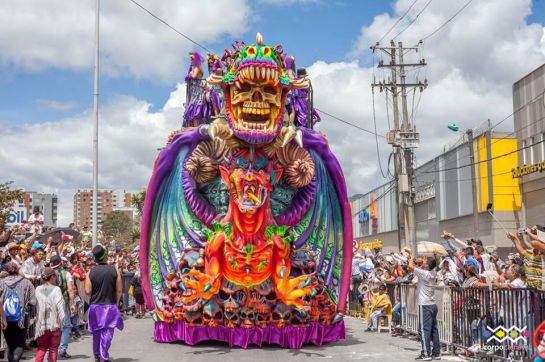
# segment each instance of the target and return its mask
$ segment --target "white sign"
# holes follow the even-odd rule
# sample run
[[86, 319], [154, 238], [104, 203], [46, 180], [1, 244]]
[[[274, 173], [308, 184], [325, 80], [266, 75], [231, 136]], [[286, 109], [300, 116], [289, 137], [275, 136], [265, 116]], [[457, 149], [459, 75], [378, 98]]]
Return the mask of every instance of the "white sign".
[[7, 225], [9, 225], [18, 224], [27, 219], [26, 216], [27, 210], [23, 207], [18, 207], [11, 210], [10, 209], [10, 213], [7, 219]]

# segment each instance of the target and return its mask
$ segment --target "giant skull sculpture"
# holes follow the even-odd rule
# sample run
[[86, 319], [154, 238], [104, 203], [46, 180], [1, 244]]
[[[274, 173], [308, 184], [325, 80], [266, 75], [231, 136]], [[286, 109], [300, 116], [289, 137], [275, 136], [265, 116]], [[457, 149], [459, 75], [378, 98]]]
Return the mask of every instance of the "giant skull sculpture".
[[284, 115], [284, 104], [289, 89], [293, 87], [300, 88], [308, 87], [308, 82], [304, 80], [292, 81], [287, 75], [284, 62], [280, 48], [264, 45], [261, 35], [259, 33], [256, 38], [256, 44], [245, 46], [231, 64], [229, 71], [222, 77], [213, 75], [208, 78], [208, 82], [213, 85], [222, 84], [226, 99], [226, 114], [229, 126], [237, 138], [252, 144], [262, 144], [270, 142], [277, 136], [281, 128]]

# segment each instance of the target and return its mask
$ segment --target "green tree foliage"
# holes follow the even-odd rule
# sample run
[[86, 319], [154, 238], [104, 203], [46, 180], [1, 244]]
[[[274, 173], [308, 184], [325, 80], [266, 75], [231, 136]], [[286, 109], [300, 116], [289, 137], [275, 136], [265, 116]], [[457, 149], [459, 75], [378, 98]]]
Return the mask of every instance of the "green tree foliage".
[[134, 193], [131, 197], [131, 202], [132, 206], [138, 210], [138, 213], [140, 217], [142, 214], [146, 193], [146, 189], [144, 189], [138, 193]]
[[133, 223], [131, 219], [122, 211], [117, 210], [109, 213], [106, 218], [102, 225], [102, 231], [108, 236], [114, 237], [118, 242], [128, 241], [131, 239], [131, 235]]
[[0, 230], [3, 230], [4, 226], [6, 222], [10, 212], [10, 208], [12, 208], [16, 202], [24, 197], [24, 191], [19, 189], [14, 190], [9, 187], [14, 181], [7, 181], [9, 182], [0, 183]]

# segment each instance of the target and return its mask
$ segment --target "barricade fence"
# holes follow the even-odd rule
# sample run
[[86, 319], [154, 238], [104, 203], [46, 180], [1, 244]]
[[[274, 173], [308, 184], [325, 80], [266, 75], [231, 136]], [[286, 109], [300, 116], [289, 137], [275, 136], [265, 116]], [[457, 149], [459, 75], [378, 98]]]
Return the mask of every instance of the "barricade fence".
[[[533, 340], [536, 329], [545, 319], [545, 291], [528, 288], [507, 289], [434, 287], [434, 297], [438, 308], [437, 323], [440, 342], [450, 351], [454, 352], [456, 348], [469, 351], [479, 358], [485, 359], [529, 361], [535, 354]], [[392, 304], [396, 309], [396, 299], [399, 303], [398, 308], [401, 317], [400, 328], [404, 333], [419, 335], [419, 310], [415, 285], [399, 284], [393, 290]], [[366, 297], [357, 292], [366, 289], [354, 282], [349, 298], [349, 310], [352, 315], [362, 315], [360, 301]], [[389, 288], [388, 294], [392, 294]]]

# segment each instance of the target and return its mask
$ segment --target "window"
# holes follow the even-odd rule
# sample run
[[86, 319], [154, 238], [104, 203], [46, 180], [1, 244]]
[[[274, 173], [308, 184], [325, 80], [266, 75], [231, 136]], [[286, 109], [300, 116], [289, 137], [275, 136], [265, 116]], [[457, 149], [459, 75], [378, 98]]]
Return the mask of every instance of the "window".
[[524, 166], [527, 162], [526, 151], [526, 146], [527, 142], [525, 141], [526, 140], [522, 141], [521, 149], [522, 157], [522, 163]]
[[545, 161], [545, 133], [542, 133], [541, 136], [541, 144], [538, 146], [540, 146], [541, 154], [541, 161]]
[[528, 150], [529, 157], [528, 157], [530, 164], [533, 164], [534, 162], [534, 137], [530, 137], [529, 139], [528, 146], [527, 150]]

